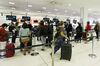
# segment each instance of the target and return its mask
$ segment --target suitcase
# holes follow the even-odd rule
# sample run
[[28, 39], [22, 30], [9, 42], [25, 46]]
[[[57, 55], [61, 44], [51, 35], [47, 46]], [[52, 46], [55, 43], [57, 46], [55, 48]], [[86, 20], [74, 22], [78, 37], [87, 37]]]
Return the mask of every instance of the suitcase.
[[74, 38], [76, 43], [77, 42], [80, 41], [81, 43], [81, 37], [80, 37], [76, 35]]
[[83, 40], [87, 40], [87, 33], [85, 32], [83, 32], [82, 37]]
[[71, 60], [72, 50], [72, 45], [68, 43], [64, 43], [66, 44], [62, 45], [61, 50], [61, 55], [60, 60], [63, 59], [71, 61], [69, 60]]
[[5, 48], [6, 49], [5, 54], [5, 56], [6, 58], [13, 57], [15, 53], [15, 47], [13, 43], [8, 43]]

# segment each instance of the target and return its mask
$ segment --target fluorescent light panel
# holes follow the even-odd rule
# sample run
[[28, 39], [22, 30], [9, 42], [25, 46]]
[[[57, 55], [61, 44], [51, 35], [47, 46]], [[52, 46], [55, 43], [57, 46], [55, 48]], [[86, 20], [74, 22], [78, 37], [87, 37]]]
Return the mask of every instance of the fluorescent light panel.
[[28, 5], [28, 7], [32, 7], [32, 5]]
[[14, 5], [16, 3], [12, 2], [9, 2], [9, 4]]

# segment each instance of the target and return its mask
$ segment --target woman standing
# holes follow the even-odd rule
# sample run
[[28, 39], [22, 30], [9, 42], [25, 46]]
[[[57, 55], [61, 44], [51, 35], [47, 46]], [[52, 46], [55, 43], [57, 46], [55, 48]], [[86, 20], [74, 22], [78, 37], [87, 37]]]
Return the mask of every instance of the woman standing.
[[29, 35], [30, 37], [31, 33], [29, 29], [27, 24], [25, 23], [23, 23], [22, 27], [19, 32], [19, 35], [21, 39], [21, 41], [24, 45], [23, 54], [26, 55], [26, 52], [27, 50], [29, 54], [30, 52], [30, 51], [28, 47], [29, 39]]
[[54, 49], [54, 54], [59, 50], [64, 43], [65, 41], [65, 37], [67, 40], [67, 37], [64, 32], [64, 22], [62, 21], [60, 22], [59, 23], [57, 29], [57, 33], [56, 40], [57, 38], [56, 43], [56, 45]]

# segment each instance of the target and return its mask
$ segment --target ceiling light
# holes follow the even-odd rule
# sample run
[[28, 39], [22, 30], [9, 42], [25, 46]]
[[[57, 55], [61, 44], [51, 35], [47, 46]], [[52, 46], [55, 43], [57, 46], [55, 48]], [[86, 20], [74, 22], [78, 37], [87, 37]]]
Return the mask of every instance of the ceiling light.
[[28, 7], [32, 7], [32, 5], [28, 5]]
[[29, 9], [24, 9], [27, 11], [29, 11]]
[[73, 12], [73, 14], [76, 14], [76, 12]]
[[10, 8], [13, 10], [15, 10], [15, 8]]
[[56, 11], [58, 11], [58, 9], [53, 9]]
[[71, 6], [73, 4], [68, 4], [68, 6]]
[[9, 2], [9, 4], [14, 5], [16, 3], [12, 2]]
[[67, 13], [67, 10], [65, 10], [65, 13]]
[[42, 7], [42, 9], [46, 10], [46, 7]]
[[40, 13], [42, 11], [36, 11]]
[[52, 12], [47, 12], [50, 13]]
[[88, 9], [88, 11], [91, 11], [93, 9]]

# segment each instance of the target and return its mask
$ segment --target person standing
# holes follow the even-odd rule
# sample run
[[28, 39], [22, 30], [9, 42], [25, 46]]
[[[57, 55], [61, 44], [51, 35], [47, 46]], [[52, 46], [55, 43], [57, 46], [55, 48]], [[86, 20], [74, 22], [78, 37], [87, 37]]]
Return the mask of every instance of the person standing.
[[94, 28], [96, 35], [97, 40], [99, 40], [99, 36], [100, 26], [99, 22], [97, 22]]
[[88, 39], [87, 35], [88, 36], [91, 29], [91, 26], [89, 21], [88, 21], [85, 29], [86, 35], [86, 39], [85, 40], [86, 42], [84, 43], [87, 43], [87, 37]]
[[15, 43], [16, 41], [16, 40], [18, 33], [19, 28], [18, 27], [18, 22], [16, 22], [15, 25], [15, 29], [13, 31], [12, 39], [12, 43]]
[[57, 29], [57, 35], [55, 44], [56, 44], [54, 48], [54, 54], [59, 50], [64, 43], [66, 38], [67, 39], [69, 38], [65, 35], [64, 30], [64, 22], [62, 21], [60, 22], [59, 23]]
[[20, 40], [23, 44], [24, 45], [24, 49], [21, 48], [23, 52], [24, 55], [26, 55], [26, 51], [28, 51], [29, 54], [30, 52], [30, 50], [28, 46], [29, 40], [30, 40], [29, 37], [31, 34], [30, 30], [29, 29], [27, 24], [25, 23], [23, 23], [22, 27], [19, 32]]
[[79, 22], [78, 25], [76, 29], [76, 34], [75, 39], [76, 41], [80, 40], [81, 43], [82, 31], [83, 33], [83, 28]]
[[[8, 39], [8, 33], [5, 29], [7, 28], [7, 24], [3, 23], [5, 24], [2, 24], [1, 28], [0, 26], [0, 51], [5, 49]], [[1, 51], [3, 52], [0, 52], [0, 56], [3, 57], [5, 55], [5, 51]]]

